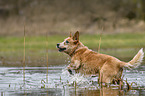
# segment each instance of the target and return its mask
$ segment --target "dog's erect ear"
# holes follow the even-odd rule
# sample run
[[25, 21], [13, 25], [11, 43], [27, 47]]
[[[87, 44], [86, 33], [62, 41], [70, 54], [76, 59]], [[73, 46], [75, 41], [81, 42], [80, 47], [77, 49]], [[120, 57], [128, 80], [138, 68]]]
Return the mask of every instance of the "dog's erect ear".
[[70, 37], [72, 37], [72, 33], [70, 31]]
[[73, 40], [75, 40], [79, 41], [79, 32], [77, 31], [73, 37]]

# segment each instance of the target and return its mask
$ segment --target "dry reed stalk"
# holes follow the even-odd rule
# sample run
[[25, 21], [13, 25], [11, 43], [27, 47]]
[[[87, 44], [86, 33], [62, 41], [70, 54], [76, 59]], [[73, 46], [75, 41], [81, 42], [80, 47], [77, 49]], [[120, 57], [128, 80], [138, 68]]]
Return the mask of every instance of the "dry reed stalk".
[[46, 83], [48, 83], [48, 47], [47, 49], [48, 45], [48, 41], [47, 38], [48, 38], [46, 33], [46, 57], [47, 69], [46, 79]]
[[127, 81], [127, 77], [126, 79], [127, 89], [128, 91], [132, 89], [131, 84], [130, 86], [128, 82]]
[[24, 24], [24, 51], [23, 55], [24, 53], [23, 60], [23, 78], [24, 90], [24, 96], [27, 96], [25, 90], [25, 21]]
[[[101, 44], [102, 33], [101, 31], [99, 42], [98, 53], [100, 52], [100, 48]], [[103, 26], [102, 28], [102, 31], [104, 30]]]
[[23, 60], [23, 82], [25, 85], [25, 21], [24, 23], [24, 51], [23, 55], [24, 53]]

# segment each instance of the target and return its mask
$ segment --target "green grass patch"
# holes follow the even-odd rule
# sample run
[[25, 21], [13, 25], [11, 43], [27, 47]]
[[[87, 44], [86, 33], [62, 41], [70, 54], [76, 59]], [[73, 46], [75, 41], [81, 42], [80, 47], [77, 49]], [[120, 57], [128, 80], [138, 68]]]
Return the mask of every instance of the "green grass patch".
[[[101, 48], [101, 49], [122, 48], [138, 48], [145, 47], [145, 33], [123, 33], [121, 34], [108, 34], [102, 35]], [[24, 45], [23, 44], [23, 37], [0, 37], [0, 51], [8, 51], [23, 50]], [[26, 50], [34, 50], [46, 49], [46, 38], [45, 36], [29, 37], [27, 35], [26, 40]], [[96, 49], [97, 50], [99, 43], [100, 35], [81, 35], [80, 37], [80, 41], [85, 45], [92, 49]], [[47, 40], [48, 44], [47, 48], [52, 50], [56, 50], [56, 44], [61, 42], [68, 36], [60, 36], [54, 35], [52, 36], [48, 36]]]
[[[108, 34], [102, 35], [101, 47], [102, 49], [119, 48], [136, 48], [145, 47], [145, 33], [134, 33], [136, 34], [128, 33], [124, 33], [120, 34]], [[94, 48], [92, 49], [96, 48], [94, 49], [98, 48], [99, 43], [100, 35], [92, 35], [94, 36], [88, 35], [84, 35], [86, 36], [82, 36], [82, 40], [80, 41], [84, 42], [84, 44], [90, 48]]]
[[[56, 44], [61, 42], [68, 36], [64, 36], [52, 35], [53, 36], [48, 36], [47, 40], [46, 37], [47, 36], [39, 36], [33, 37], [27, 36], [26, 39], [26, 60], [27, 66], [45, 66], [46, 64], [46, 49], [48, 49], [49, 65], [62, 64], [67, 64], [68, 59], [69, 60], [67, 55], [62, 54], [64, 53], [57, 52]], [[120, 59], [120, 60], [127, 61], [131, 60], [132, 57], [138, 52], [140, 48], [145, 48], [145, 33], [134, 33], [136, 34], [128, 33], [122, 34], [124, 33], [120, 34], [103, 34], [102, 37], [101, 48], [100, 52], [106, 54], [114, 56]], [[23, 59], [23, 55], [24, 43], [23, 45], [24, 40], [23, 37], [0, 37], [0, 61], [6, 60], [4, 61], [6, 62], [2, 65], [0, 66], [22, 66], [21, 62]], [[91, 49], [96, 50], [98, 49], [99, 43], [100, 35], [94, 35], [86, 34], [88, 35], [83, 34], [85, 35], [80, 35], [80, 40], [83, 44], [87, 46]], [[46, 40], [48, 44], [46, 45]]]

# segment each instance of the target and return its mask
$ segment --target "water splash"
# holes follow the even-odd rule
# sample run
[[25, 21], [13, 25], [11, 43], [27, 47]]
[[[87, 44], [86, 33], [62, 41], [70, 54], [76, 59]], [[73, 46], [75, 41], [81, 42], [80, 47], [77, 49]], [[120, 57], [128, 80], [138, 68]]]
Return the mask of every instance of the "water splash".
[[[22, 76], [23, 72], [22, 67], [10, 67], [12, 68], [5, 67], [1, 67], [0, 70], [0, 82], [3, 82], [1, 83], [0, 84], [0, 88], [1, 92], [16, 92], [14, 91], [20, 92], [26, 89], [26, 92], [34, 91], [49, 90], [55, 89], [60, 90], [64, 94], [71, 94], [69, 90], [74, 90], [75, 86], [74, 87], [74, 82], [76, 82], [77, 90], [77, 91], [80, 90], [87, 88], [90, 90], [98, 90], [99, 88], [97, 82], [97, 78], [99, 77], [92, 77], [94, 78], [84, 76], [79, 74], [70, 75], [66, 68], [66, 66], [58, 66], [56, 67], [49, 67], [48, 83], [46, 83], [46, 78], [47, 67], [26, 67], [25, 73], [26, 79], [25, 77], [26, 82], [25, 86], [26, 85], [25, 89], [24, 89], [23, 84], [23, 78]], [[126, 70], [128, 71], [124, 72], [125, 77], [123, 78], [126, 79], [126, 77], [128, 81], [131, 85], [131, 82], [137, 82], [138, 85], [136, 86], [145, 86], [144, 75], [145, 74], [141, 74], [145, 72], [145, 71], [143, 68], [142, 71], [136, 72], [138, 71], [132, 71]], [[41, 80], [44, 80], [45, 82], [42, 82], [41, 84]], [[54, 92], [56, 91], [54, 90], [53, 90]], [[60, 93], [60, 91], [57, 92]], [[132, 85], [135, 86], [137, 85]], [[70, 95], [65, 95], [68, 96]]]

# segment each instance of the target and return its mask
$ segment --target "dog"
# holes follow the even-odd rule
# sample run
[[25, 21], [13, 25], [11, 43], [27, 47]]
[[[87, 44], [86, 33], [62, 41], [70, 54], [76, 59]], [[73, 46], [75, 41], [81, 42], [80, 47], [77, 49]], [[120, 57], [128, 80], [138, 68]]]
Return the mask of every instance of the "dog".
[[122, 75], [123, 69], [124, 67], [132, 69], [133, 68], [135, 68], [139, 66], [143, 60], [144, 55], [143, 48], [139, 50], [139, 51], [134, 57], [131, 61], [127, 62], [120, 61], [120, 60], [112, 56], [104, 54], [98, 53], [89, 49], [85, 46], [79, 41], [79, 32], [77, 31], [74, 36], [71, 35], [67, 38], [61, 43], [58, 43], [57, 46], [59, 52], [63, 52], [67, 54], [71, 57], [71, 61], [69, 65], [67, 66], [67, 70], [68, 70], [70, 74], [72, 74], [72, 70], [75, 70], [76, 73], [78, 73], [86, 75], [95, 75], [99, 74], [98, 81], [98, 82], [103, 83], [111, 83], [115, 80], [120, 80]]

